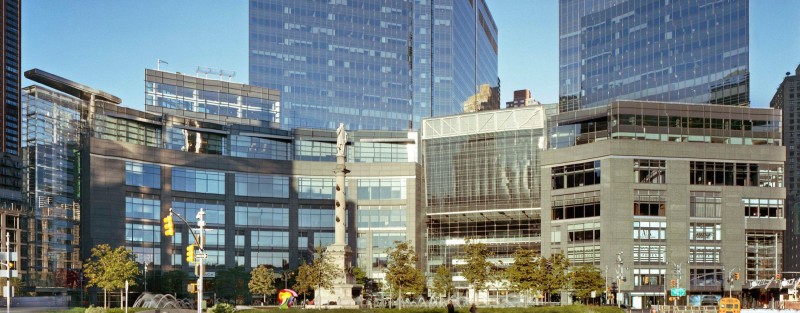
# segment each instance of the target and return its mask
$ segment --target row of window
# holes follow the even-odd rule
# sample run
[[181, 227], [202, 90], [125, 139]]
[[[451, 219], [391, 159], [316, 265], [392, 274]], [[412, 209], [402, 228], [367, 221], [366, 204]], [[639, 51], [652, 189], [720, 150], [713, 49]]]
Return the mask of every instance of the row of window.
[[600, 161], [589, 162], [553, 167], [551, 170], [552, 189], [556, 190], [559, 189], [569, 188], [592, 185], [599, 184], [601, 176], [600, 167]]
[[[172, 171], [172, 190], [180, 191], [215, 194], [225, 194], [225, 172], [175, 167]], [[259, 174], [235, 173], [235, 195], [240, 196], [289, 198], [290, 177], [282, 176]], [[406, 200], [406, 179], [358, 179], [358, 192], [357, 196], [359, 200]], [[126, 185], [153, 188], [157, 189], [161, 188], [161, 169], [159, 165], [154, 164], [126, 161]], [[298, 199], [333, 199], [335, 194], [335, 178], [313, 178], [299, 177], [298, 182]]]

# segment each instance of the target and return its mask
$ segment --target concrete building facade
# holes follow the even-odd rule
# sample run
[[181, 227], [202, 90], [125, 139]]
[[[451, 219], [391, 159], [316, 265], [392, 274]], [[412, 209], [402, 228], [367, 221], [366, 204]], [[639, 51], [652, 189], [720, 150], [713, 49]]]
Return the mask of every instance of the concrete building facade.
[[[641, 309], [649, 304], [663, 304], [672, 283], [688, 291], [688, 302], [702, 294], [721, 294], [723, 289], [758, 298], [758, 288], [768, 288], [782, 271], [782, 252], [786, 190], [783, 186], [785, 149], [781, 144], [780, 123], [781, 115], [778, 110], [706, 105], [629, 101], [616, 101], [605, 107], [559, 114], [548, 122], [549, 150], [542, 153], [542, 251], [544, 255], [563, 253], [575, 264], [592, 264], [604, 271], [608, 286], [618, 288], [617, 300]], [[731, 284], [727, 281], [733, 272], [739, 272], [742, 279]]]
[[787, 210], [786, 216], [787, 228], [785, 235], [786, 241], [784, 247], [784, 271], [791, 272], [786, 275], [790, 277], [798, 277], [797, 272], [800, 272], [800, 165], [797, 160], [800, 155], [800, 128], [798, 124], [800, 120], [800, 64], [795, 70], [794, 76], [788, 71], [770, 103], [771, 107], [782, 111], [783, 141], [787, 149], [786, 162], [785, 185], [787, 192], [786, 206]]

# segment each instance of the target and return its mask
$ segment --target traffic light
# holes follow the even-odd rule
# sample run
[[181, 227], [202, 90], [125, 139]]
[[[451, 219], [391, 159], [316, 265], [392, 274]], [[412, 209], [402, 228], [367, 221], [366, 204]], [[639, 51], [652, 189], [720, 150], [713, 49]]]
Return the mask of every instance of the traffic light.
[[645, 285], [649, 285], [650, 279], [650, 277], [649, 276], [645, 276], [643, 280]]
[[175, 233], [174, 230], [173, 218], [171, 214], [164, 218], [163, 217], [163, 221], [164, 235], [169, 237], [170, 236], [174, 236]]
[[190, 263], [194, 262], [195, 260], [195, 246], [197, 246], [193, 244], [186, 246], [186, 261]]
[[8, 269], [11, 270], [14, 268], [14, 262], [10, 261], [8, 263]]
[[778, 272], [775, 276], [776, 280], [780, 280], [781, 278], [781, 274], [779, 273]]
[[674, 280], [673, 278], [670, 282], [670, 286], [673, 288], [675, 288], [677, 285], [675, 278]]
[[734, 275], [734, 280], [739, 280], [740, 278], [740, 274], [739, 272], [735, 272]]
[[197, 293], [198, 291], [197, 284], [195, 283], [189, 283], [187, 287], [187, 291], [190, 293]]

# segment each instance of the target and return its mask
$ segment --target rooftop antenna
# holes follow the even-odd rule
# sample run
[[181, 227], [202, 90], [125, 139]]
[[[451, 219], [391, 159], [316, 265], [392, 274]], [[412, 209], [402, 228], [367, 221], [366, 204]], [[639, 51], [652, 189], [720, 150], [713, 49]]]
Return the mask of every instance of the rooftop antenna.
[[204, 74], [204, 78], [208, 78], [208, 74], [219, 76], [220, 81], [227, 76], [228, 82], [232, 81], [232, 79], [236, 74], [236, 72], [231, 70], [217, 69], [205, 67], [198, 66], [196, 70], [196, 74], [199, 78], [200, 74]]
[[157, 59], [157, 70], [160, 70], [160, 66], [162, 63], [165, 64], [169, 64], [168, 62], [160, 59]]

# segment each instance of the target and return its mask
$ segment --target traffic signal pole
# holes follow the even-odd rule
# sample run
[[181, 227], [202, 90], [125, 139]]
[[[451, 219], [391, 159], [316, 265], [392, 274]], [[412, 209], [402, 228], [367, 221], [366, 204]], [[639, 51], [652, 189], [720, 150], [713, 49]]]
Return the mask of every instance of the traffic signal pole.
[[6, 234], [6, 240], [5, 245], [6, 243], [7, 258], [6, 263], [7, 271], [7, 281], [6, 286], [8, 294], [7, 293], [6, 301], [7, 313], [10, 313], [11, 302], [11, 298], [12, 292], [10, 283], [11, 277], [12, 266], [10, 246], [9, 239], [10, 241], [10, 235], [8, 231]]
[[206, 224], [204, 220], [205, 213], [202, 207], [200, 209], [196, 216], [199, 229], [199, 237], [194, 231], [188, 221], [178, 214], [176, 213], [170, 207], [168, 216], [164, 218], [164, 232], [165, 236], [170, 236], [174, 235], [174, 228], [173, 221], [171, 217], [173, 214], [186, 224], [189, 230], [198, 246], [200, 254], [194, 254], [194, 261], [187, 257], [187, 262], [196, 262], [197, 276], [198, 274], [197, 287], [198, 292], [197, 305], [197, 313], [203, 313], [202, 308], [203, 297], [204, 265], [204, 259], [208, 257], [204, 250], [205, 239], [204, 232]]

